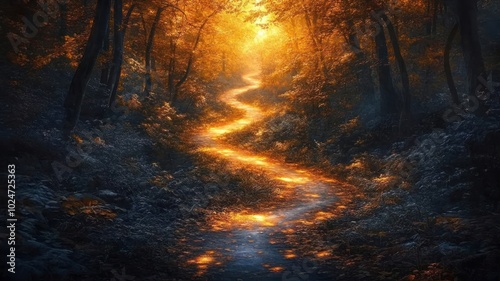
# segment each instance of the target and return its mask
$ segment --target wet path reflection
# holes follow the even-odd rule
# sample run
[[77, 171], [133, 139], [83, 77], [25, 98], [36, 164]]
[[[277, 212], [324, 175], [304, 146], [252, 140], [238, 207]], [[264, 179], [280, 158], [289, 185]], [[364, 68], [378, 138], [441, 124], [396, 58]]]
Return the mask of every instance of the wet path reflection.
[[242, 167], [250, 171], [257, 170], [269, 178], [281, 184], [282, 190], [277, 196], [281, 199], [261, 210], [246, 209], [224, 214], [215, 214], [207, 218], [208, 225], [201, 226], [197, 233], [183, 241], [191, 250], [185, 262], [187, 267], [195, 270], [197, 278], [203, 280], [288, 280], [284, 274], [294, 266], [303, 262], [303, 253], [297, 252], [296, 245], [289, 244], [287, 237], [294, 235], [300, 227], [330, 218], [334, 215], [326, 210], [337, 201], [334, 185], [336, 181], [321, 177], [310, 171], [263, 156], [224, 143], [221, 137], [226, 134], [240, 130], [266, 117], [267, 113], [255, 106], [238, 101], [238, 96], [246, 92], [260, 87], [260, 82], [254, 73], [243, 77], [249, 85], [229, 90], [221, 96], [221, 101], [244, 113], [242, 117], [225, 124], [209, 126], [193, 137], [194, 142], [202, 153], [226, 160], [236, 167]]

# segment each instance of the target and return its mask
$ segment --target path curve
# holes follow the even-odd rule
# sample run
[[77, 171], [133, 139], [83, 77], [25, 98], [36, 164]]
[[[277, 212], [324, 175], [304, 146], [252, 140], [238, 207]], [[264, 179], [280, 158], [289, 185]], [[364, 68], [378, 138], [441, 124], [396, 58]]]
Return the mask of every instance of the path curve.
[[265, 118], [269, 114], [258, 107], [239, 101], [238, 97], [242, 94], [260, 87], [259, 73], [251, 73], [242, 77], [248, 85], [232, 89], [221, 95], [220, 100], [231, 107], [243, 112], [243, 117], [222, 124], [212, 124], [201, 130], [192, 138], [199, 151], [215, 157], [225, 159], [233, 165], [251, 170], [258, 170], [268, 178], [282, 183], [283, 190], [278, 196], [286, 199], [286, 204], [272, 204], [264, 210], [244, 210], [206, 219], [210, 222], [209, 228], [204, 228], [196, 238], [185, 242], [194, 251], [188, 255], [186, 266], [196, 269], [196, 276], [203, 280], [296, 280], [297, 266], [304, 275], [300, 276], [303, 281], [305, 275], [314, 274], [317, 264], [315, 260], [307, 260], [291, 245], [287, 244], [287, 235], [295, 232], [298, 226], [328, 219], [332, 213], [322, 211], [338, 201], [334, 191], [337, 181], [318, 176], [310, 171], [300, 168], [296, 165], [285, 163], [229, 145], [220, 138], [224, 135], [241, 130]]

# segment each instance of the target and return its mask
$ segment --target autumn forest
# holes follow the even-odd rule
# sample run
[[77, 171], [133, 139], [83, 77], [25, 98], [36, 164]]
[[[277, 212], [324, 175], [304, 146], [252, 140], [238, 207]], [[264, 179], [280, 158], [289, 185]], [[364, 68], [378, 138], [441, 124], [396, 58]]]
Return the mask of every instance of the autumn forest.
[[329, 280], [392, 280], [396, 281], [459, 280], [500, 280], [500, 41], [500, 2], [496, 0], [125, 0], [7, 0], [0, 3], [0, 144], [2, 188], [0, 217], [7, 225], [1, 230], [2, 280], [242, 280], [279, 280], [300, 281]]

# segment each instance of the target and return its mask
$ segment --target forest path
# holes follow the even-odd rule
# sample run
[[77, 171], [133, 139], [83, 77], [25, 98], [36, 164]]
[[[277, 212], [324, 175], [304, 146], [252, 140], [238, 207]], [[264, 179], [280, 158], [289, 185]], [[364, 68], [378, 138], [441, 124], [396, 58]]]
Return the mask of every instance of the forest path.
[[[220, 100], [230, 106], [243, 112], [243, 116], [223, 124], [209, 124], [194, 135], [192, 139], [200, 151], [213, 157], [225, 159], [232, 166], [256, 172], [281, 185], [276, 201], [259, 210], [247, 209], [234, 211], [227, 214], [215, 214], [207, 218], [207, 225], [200, 226], [197, 230], [192, 229], [182, 242], [189, 248], [189, 253], [186, 253], [185, 264], [187, 270], [196, 272], [196, 277], [202, 280], [320, 280], [316, 273], [317, 262], [301, 253], [299, 245], [294, 244], [293, 235], [310, 235], [302, 232], [303, 228], [334, 216], [328, 209], [339, 201], [337, 196], [340, 192], [334, 188], [338, 182], [321, 176], [316, 173], [289, 163], [285, 163], [232, 146], [224, 142], [222, 136], [248, 127], [266, 117], [269, 114], [258, 107], [238, 101], [238, 96], [261, 86], [257, 77], [259, 73], [251, 73], [242, 77], [249, 85], [232, 89], [221, 95]], [[319, 257], [327, 251], [317, 253]]]

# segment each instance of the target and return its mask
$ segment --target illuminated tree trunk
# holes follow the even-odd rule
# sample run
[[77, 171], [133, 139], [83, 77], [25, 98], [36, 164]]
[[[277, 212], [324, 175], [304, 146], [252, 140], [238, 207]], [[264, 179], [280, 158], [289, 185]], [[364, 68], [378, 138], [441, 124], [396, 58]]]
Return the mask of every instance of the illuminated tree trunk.
[[161, 16], [161, 12], [165, 9], [161, 7], [157, 9], [157, 10], [155, 18], [149, 34], [149, 36], [146, 48], [145, 59], [146, 72], [145, 77], [145, 89], [144, 91], [147, 96], [151, 91], [152, 86], [151, 75], [151, 54], [153, 47], [154, 43], [154, 39], [155, 33]]
[[102, 46], [108, 24], [110, 13], [110, 0], [98, 0], [96, 7], [96, 11], [90, 35], [82, 58], [72, 79], [70, 87], [64, 103], [66, 114], [64, 129], [67, 134], [73, 129], [77, 122], [81, 111], [81, 107], [85, 92], [86, 87], [97, 58]]
[[222, 55], [222, 72], [223, 76], [226, 76], [226, 52], [224, 51]]
[[325, 78], [327, 77], [327, 72], [328, 72], [325, 66], [323, 50], [322, 51], [321, 45], [317, 38], [315, 33], [316, 27], [313, 22], [308, 10], [302, 3], [304, 12], [304, 17], [309, 35], [310, 36], [314, 51], [316, 59], [315, 65], [317, 70], [319, 70], [321, 75]]

